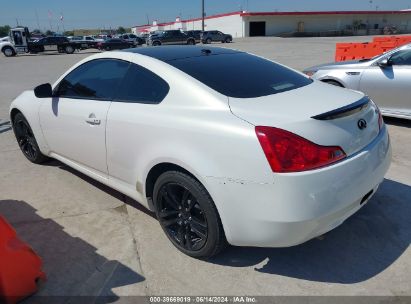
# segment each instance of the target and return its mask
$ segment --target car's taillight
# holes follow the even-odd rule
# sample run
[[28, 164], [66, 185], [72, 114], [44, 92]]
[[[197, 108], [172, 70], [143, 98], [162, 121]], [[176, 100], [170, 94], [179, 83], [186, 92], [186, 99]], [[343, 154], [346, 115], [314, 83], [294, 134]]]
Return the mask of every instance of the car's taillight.
[[278, 128], [262, 126], [257, 126], [255, 129], [257, 136], [273, 172], [283, 173], [298, 172], [310, 170], [326, 166], [336, 162], [345, 158], [346, 155], [342, 148], [335, 146], [322, 146], [314, 143], [304, 138], [290, 132]]

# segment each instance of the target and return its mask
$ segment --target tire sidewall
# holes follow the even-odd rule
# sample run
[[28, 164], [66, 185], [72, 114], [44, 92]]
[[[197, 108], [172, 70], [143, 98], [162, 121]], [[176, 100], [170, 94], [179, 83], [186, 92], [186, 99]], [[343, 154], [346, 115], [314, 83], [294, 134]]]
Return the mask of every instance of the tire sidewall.
[[43, 155], [39, 147], [33, 131], [29, 123], [22, 113], [17, 113], [14, 118], [12, 124], [13, 131], [15, 136], [16, 140], [18, 140], [16, 132], [16, 128], [15, 126], [17, 121], [24, 121], [30, 129], [31, 133], [33, 134], [34, 140], [34, 144], [37, 151], [37, 154], [35, 159], [31, 159], [27, 157], [27, 156], [21, 149], [20, 144], [19, 147], [25, 157], [31, 162], [38, 164], [43, 162], [47, 160], [48, 158], [47, 156]]
[[[15, 55], [15, 51], [13, 50], [14, 49], [8, 46], [7, 46], [3, 48], [2, 51], [4, 55], [4, 56], [9, 57], [13, 57]], [[9, 50], [11, 51], [10, 55], [8, 55], [7, 56], [6, 51]]]
[[65, 48], [65, 52], [68, 54], [70, 54], [74, 53], [74, 47], [70, 46], [66, 46]]
[[162, 174], [157, 180], [154, 187], [153, 196], [153, 200], [157, 217], [158, 218], [159, 209], [158, 206], [159, 192], [164, 185], [171, 182], [179, 184], [189, 190], [193, 196], [195, 196], [199, 204], [205, 215], [208, 228], [208, 232], [206, 244], [198, 251], [189, 251], [177, 245], [174, 241], [168, 234], [166, 230], [162, 227], [165, 234], [175, 247], [185, 254], [193, 257], [200, 258], [208, 257], [213, 254], [218, 243], [220, 233], [225, 233], [219, 230], [223, 228], [216, 208], [212, 199], [204, 187], [197, 181], [193, 178], [183, 173], [175, 171], [170, 171]]

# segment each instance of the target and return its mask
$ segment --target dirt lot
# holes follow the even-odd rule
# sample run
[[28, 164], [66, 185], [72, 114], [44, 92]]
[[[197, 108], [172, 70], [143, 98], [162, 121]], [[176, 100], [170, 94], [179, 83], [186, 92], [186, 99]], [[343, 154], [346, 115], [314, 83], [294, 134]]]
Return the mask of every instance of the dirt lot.
[[[341, 226], [323, 237], [295, 247], [282, 249], [230, 248], [218, 257], [208, 261], [195, 260], [181, 254], [168, 241], [155, 218], [135, 202], [56, 161], [40, 166], [29, 163], [20, 152], [8, 124], [8, 108], [12, 99], [24, 90], [45, 82], [52, 82], [72, 64], [89, 55], [89, 51], [70, 55], [30, 55], [7, 58], [0, 56], [0, 164], [0, 211], [16, 228], [18, 232], [43, 258], [48, 280], [40, 290], [39, 295], [75, 296], [80, 295], [98, 296], [103, 295], [121, 296], [132, 295], [384, 295], [411, 295], [411, 176], [411, 122], [387, 119], [393, 147], [393, 162], [384, 182], [372, 200], [361, 210]], [[229, 46], [261, 55], [298, 69], [333, 60], [335, 41], [365, 41], [371, 38], [345, 38], [306, 38], [302, 39], [260, 38], [238, 40]]]

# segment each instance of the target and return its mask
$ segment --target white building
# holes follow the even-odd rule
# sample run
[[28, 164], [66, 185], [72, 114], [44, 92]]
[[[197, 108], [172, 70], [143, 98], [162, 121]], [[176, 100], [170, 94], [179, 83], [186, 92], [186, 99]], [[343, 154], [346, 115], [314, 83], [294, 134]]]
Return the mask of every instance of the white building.
[[[340, 35], [345, 32], [348, 34], [355, 29], [355, 34], [382, 34], [385, 27], [395, 27], [400, 31], [404, 33], [411, 32], [411, 11], [404, 10], [402, 11], [330, 11], [308, 12], [248, 12], [244, 11], [208, 16], [205, 19], [205, 30], [219, 30], [225, 33], [231, 34], [234, 38], [253, 36], [272, 36], [303, 35]], [[159, 30], [181, 29], [182, 30], [201, 30], [202, 24], [201, 18], [181, 20], [178, 16], [174, 22], [160, 23], [154, 21], [152, 25], [145, 25], [132, 27], [133, 33], [148, 32]]]

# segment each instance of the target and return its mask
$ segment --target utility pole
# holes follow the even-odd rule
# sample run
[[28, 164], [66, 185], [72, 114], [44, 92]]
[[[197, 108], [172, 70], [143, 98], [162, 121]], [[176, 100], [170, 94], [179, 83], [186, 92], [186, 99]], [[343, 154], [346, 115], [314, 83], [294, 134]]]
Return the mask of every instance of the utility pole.
[[35, 10], [36, 19], [37, 23], [37, 26], [40, 32], [40, 29], [41, 31], [40, 25], [38, 13], [36, 8]]
[[202, 0], [202, 31], [206, 30], [205, 29], [205, 24], [204, 20], [205, 14], [205, 9], [204, 0]]

